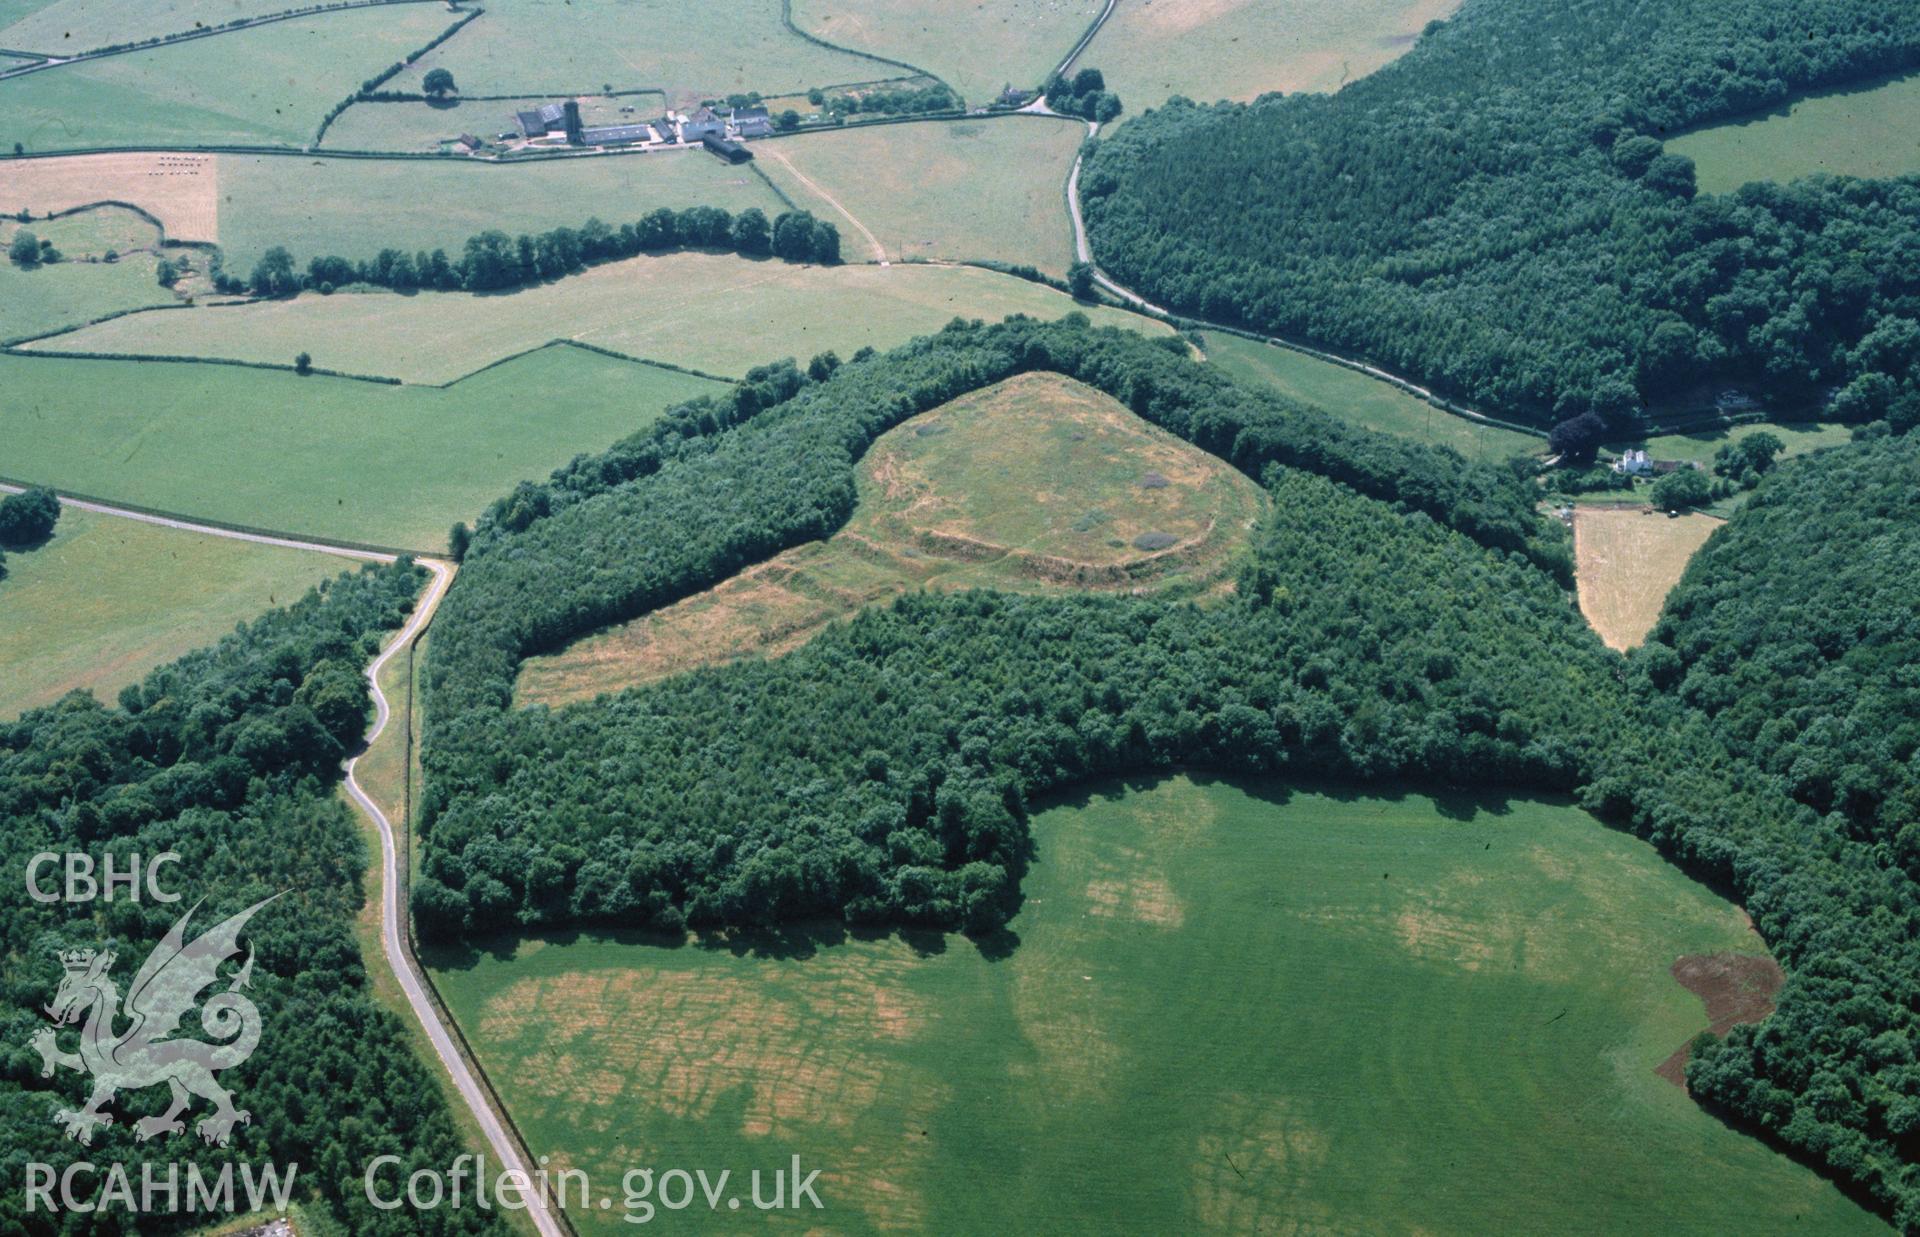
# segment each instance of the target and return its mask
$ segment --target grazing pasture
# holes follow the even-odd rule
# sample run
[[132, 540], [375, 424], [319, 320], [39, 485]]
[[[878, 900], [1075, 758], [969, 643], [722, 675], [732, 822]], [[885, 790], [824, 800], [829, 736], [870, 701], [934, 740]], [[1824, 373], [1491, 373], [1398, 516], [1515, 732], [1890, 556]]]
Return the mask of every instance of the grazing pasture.
[[1543, 453], [1546, 440], [1452, 415], [1387, 383], [1358, 372], [1288, 349], [1220, 332], [1206, 332], [1204, 346], [1210, 360], [1222, 370], [1242, 382], [1263, 385], [1347, 419], [1366, 428], [1453, 449], [1471, 459], [1500, 459]]
[[942, 78], [974, 107], [989, 103], [1008, 85], [1030, 90], [1038, 87], [1102, 11], [1105, 0], [998, 0], [994, 3], [942, 4], [896, 0], [794, 0], [790, 14], [797, 27], [838, 45], [910, 63]]
[[521, 479], [540, 478], [581, 451], [596, 450], [646, 425], [670, 405], [721, 387], [709, 381], [569, 348], [545, 350], [501, 365], [446, 389], [405, 387], [219, 365], [0, 356], [0, 390], [8, 395], [0, 425], [0, 457], [7, 473], [40, 483], [211, 519], [430, 551], [440, 551], [453, 521], [468, 520]]
[[[803, 1214], [843, 1232], [925, 1227], [951, 1231], [1757, 1232], [1866, 1233], [1886, 1230], [1814, 1173], [1715, 1120], [1654, 1070], [1709, 1022], [1702, 1002], [1669, 974], [1681, 956], [1763, 952], [1739, 911], [1665, 865], [1652, 848], [1559, 804], [1199, 782], [1176, 778], [1127, 787], [1105, 783], [1037, 814], [1023, 910], [1000, 938], [866, 934], [828, 923], [718, 941], [569, 935], [507, 940], [429, 957], [438, 984], [535, 1153], [606, 1179], [671, 1147], [675, 1163], [732, 1167], [736, 1181], [800, 1156], [827, 1210]], [[573, 1215], [586, 1233], [620, 1232], [618, 1210]], [[743, 1205], [730, 1224], [773, 1222]]]
[[219, 156], [184, 153], [132, 152], [66, 156], [27, 160], [0, 161], [0, 211], [28, 210], [37, 218], [102, 201], [126, 202], [157, 218], [171, 241], [218, 242], [219, 192], [216, 169]]
[[[323, 146], [327, 150], [433, 153], [464, 133], [495, 141], [504, 133], [519, 134], [514, 113], [555, 101], [551, 96], [532, 96], [520, 99], [448, 100], [437, 102], [358, 102], [337, 117], [326, 133]], [[665, 104], [659, 93], [615, 97], [586, 95], [578, 98], [584, 126], [612, 125], [659, 118]], [[621, 107], [635, 108], [632, 114], [622, 114]]]
[[563, 704], [707, 664], [796, 648], [828, 623], [912, 589], [988, 587], [1017, 591], [1096, 589], [1204, 594], [1227, 585], [1265, 503], [1261, 488], [1223, 461], [1145, 423], [1112, 398], [1056, 374], [1034, 374], [1011, 379], [920, 415], [882, 436], [863, 458], [857, 475], [858, 505], [850, 523], [830, 538], [788, 551], [705, 593], [524, 664], [517, 692], [524, 703]]
[[324, 114], [371, 76], [424, 45], [456, 19], [443, 6], [405, 4], [346, 10], [53, 68], [0, 82], [0, 147], [22, 142], [29, 151], [82, 150], [113, 146], [253, 144], [299, 147], [310, 141]]
[[[681, 253], [612, 262], [564, 279], [506, 295], [455, 293], [312, 293], [282, 301], [132, 316], [47, 341], [48, 350], [213, 357], [288, 363], [298, 351], [310, 352], [315, 366], [426, 383], [445, 383], [509, 355], [558, 337], [729, 377], [784, 355], [802, 360], [831, 349], [846, 357], [865, 344], [884, 349], [938, 329], [956, 316], [998, 318], [1017, 312], [1055, 319], [1082, 307], [1051, 288], [972, 267], [805, 266], [707, 253]], [[1093, 310], [1095, 322], [1130, 326], [1147, 333], [1170, 333], [1161, 323], [1117, 310]]]
[[1690, 559], [1724, 521], [1699, 513], [1671, 516], [1646, 508], [1577, 508], [1573, 514], [1577, 589], [1580, 609], [1608, 647], [1623, 651], [1640, 645], [1656, 623], [1672, 588], [1678, 583]]
[[313, 256], [332, 253], [355, 260], [370, 259], [387, 246], [412, 252], [440, 247], [457, 256], [467, 237], [488, 229], [535, 233], [560, 225], [578, 226], [594, 215], [614, 225], [637, 220], [653, 209], [711, 205], [737, 212], [756, 206], [772, 215], [785, 207], [752, 170], [729, 166], [697, 150], [630, 155], [560, 158], [501, 165], [465, 160], [383, 160], [273, 156], [223, 156], [220, 162], [221, 236], [229, 267], [245, 274], [270, 246], [285, 245], [302, 265]]
[[1027, 263], [1061, 276], [1073, 259], [1072, 230], [1063, 188], [1086, 130], [1081, 122], [1037, 117], [1015, 117], [992, 120], [943, 121], [845, 129], [757, 145], [760, 167], [793, 198], [841, 228], [844, 252], [850, 260], [869, 256], [856, 229], [848, 228], [835, 203], [873, 233], [891, 261], [926, 258]]
[[[150, 250], [159, 242], [155, 227], [130, 211], [103, 208], [60, 219], [23, 224], [0, 220], [0, 253], [23, 228], [41, 240], [52, 241], [63, 260], [25, 269], [0, 259], [0, 340], [18, 339], [86, 321], [119, 310], [172, 303], [174, 296], [157, 282], [158, 257]], [[117, 256], [113, 263], [103, 260], [110, 251]]]
[[1625, 445], [1645, 448], [1655, 459], [1670, 459], [1701, 463], [1710, 467], [1715, 453], [1720, 447], [1737, 442], [1760, 432], [1771, 433], [1785, 444], [1777, 459], [1783, 459], [1851, 441], [1852, 426], [1834, 423], [1799, 422], [1795, 423], [1757, 423], [1685, 434], [1657, 435]]
[[1337, 4], [1305, 0], [1118, 0], [1114, 12], [1076, 64], [1101, 68], [1130, 113], [1137, 114], [1180, 94], [1204, 103], [1220, 99], [1249, 100], [1265, 92], [1330, 92], [1391, 62], [1412, 45], [1428, 22], [1446, 17], [1459, 7], [1459, 0], [1352, 0]]
[[65, 57], [94, 49], [189, 32], [206, 26], [265, 16], [304, 6], [312, 0], [221, 0], [217, 5], [201, 0], [42, 0], [24, 5], [0, 3], [0, 47]]
[[64, 511], [51, 539], [36, 549], [8, 554], [6, 578], [0, 580], [0, 719], [11, 719], [24, 710], [49, 704], [74, 689], [89, 690], [110, 705], [119, 689], [277, 605], [287, 605], [313, 585], [353, 566], [334, 556], [206, 536], [68, 508]]
[[426, 72], [442, 67], [451, 70], [463, 93], [498, 95], [543, 94], [554, 96], [606, 89], [660, 88], [677, 107], [748, 90], [768, 95], [898, 75], [900, 71], [866, 57], [834, 51], [798, 38], [782, 25], [780, 0], [746, 0], [706, 17], [672, 0], [514, 0], [489, 8], [483, 17], [395, 79], [394, 88], [417, 90]]
[[1752, 181], [1784, 182], [1817, 174], [1888, 178], [1920, 172], [1920, 74], [1912, 74], [1862, 88], [1809, 96], [1766, 115], [1685, 134], [1667, 141], [1667, 151], [1694, 159], [1698, 187], [1704, 193], [1726, 193]]

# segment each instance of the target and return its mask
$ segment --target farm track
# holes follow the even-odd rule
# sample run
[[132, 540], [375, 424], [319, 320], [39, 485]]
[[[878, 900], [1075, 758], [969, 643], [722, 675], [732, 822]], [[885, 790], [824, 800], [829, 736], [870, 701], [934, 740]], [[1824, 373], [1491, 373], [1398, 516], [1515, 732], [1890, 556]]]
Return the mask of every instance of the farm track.
[[865, 237], [872, 249], [875, 261], [884, 266], [890, 264], [883, 246], [875, 234], [832, 195], [800, 170], [780, 150], [768, 149], [765, 156], [775, 160], [813, 193], [836, 210]]
[[[375, 721], [366, 734], [362, 752], [342, 764], [345, 788], [354, 802], [377, 826], [382, 840], [381, 935], [384, 957], [446, 1070], [504, 1170], [521, 1172], [534, 1180], [517, 1139], [509, 1133], [487, 1099], [485, 1089], [456, 1046], [453, 1031], [440, 1016], [402, 934], [397, 840], [393, 825], [357, 780], [356, 767], [361, 757], [383, 734], [393, 715], [377, 677], [392, 658], [407, 648], [431, 620], [457, 570], [450, 562], [421, 557], [418, 561], [434, 578], [403, 627], [364, 671], [376, 709]], [[81, 510], [214, 537], [328, 554], [362, 561], [392, 563], [399, 557], [394, 554], [301, 540], [297, 535], [280, 536], [239, 531], [92, 502], [62, 497], [61, 504]], [[568, 1237], [568, 1232], [536, 1195], [526, 1210], [541, 1237]], [[19, 493], [22, 487], [0, 483], [0, 493]]]

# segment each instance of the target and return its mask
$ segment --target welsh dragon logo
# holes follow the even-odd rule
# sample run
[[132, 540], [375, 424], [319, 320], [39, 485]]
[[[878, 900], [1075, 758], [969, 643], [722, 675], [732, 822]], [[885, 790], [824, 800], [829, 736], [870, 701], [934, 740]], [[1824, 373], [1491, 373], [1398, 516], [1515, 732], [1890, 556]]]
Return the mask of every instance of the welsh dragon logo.
[[[250, 985], [253, 950], [224, 990], [207, 999], [198, 1012], [201, 1026], [217, 1043], [172, 1037], [203, 991], [219, 980], [219, 967], [239, 951], [239, 931], [256, 912], [280, 895], [275, 895], [225, 920], [187, 944], [184, 934], [198, 904], [181, 917], [133, 977], [122, 1009], [120, 992], [110, 974], [117, 955], [88, 949], [61, 952], [64, 976], [47, 1014], [57, 1025], [39, 1030], [30, 1041], [43, 1060], [42, 1077], [51, 1077], [57, 1065], [94, 1076], [94, 1087], [84, 1109], [57, 1111], [54, 1119], [79, 1143], [91, 1145], [95, 1130], [115, 1120], [105, 1109], [119, 1090], [138, 1090], [165, 1082], [173, 1099], [166, 1113], [136, 1121], [134, 1131], [139, 1140], [183, 1132], [181, 1117], [195, 1095], [214, 1104], [214, 1112], [197, 1123], [196, 1131], [209, 1145], [227, 1145], [234, 1125], [249, 1123], [250, 1113], [234, 1107], [231, 1093], [216, 1081], [215, 1074], [247, 1061], [259, 1042], [261, 1022], [257, 1006], [242, 992]], [[81, 1022], [77, 1054], [60, 1050], [57, 1029]]]

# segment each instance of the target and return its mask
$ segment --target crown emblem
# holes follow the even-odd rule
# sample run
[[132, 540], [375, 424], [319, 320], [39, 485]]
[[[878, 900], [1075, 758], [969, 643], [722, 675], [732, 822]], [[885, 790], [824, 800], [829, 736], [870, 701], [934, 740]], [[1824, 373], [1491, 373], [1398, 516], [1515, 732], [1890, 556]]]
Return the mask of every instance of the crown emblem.
[[59, 956], [61, 963], [68, 972], [84, 972], [90, 969], [97, 956], [96, 950], [90, 948], [67, 950], [60, 951]]

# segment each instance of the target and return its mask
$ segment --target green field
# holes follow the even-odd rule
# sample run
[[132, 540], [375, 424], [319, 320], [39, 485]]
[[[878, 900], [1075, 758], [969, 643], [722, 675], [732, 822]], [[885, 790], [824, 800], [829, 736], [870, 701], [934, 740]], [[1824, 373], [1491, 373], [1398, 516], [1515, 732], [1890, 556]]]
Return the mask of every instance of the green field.
[[1653, 458], [1698, 462], [1711, 465], [1715, 452], [1721, 447], [1761, 432], [1771, 433], [1785, 444], [1778, 458], [1783, 459], [1851, 441], [1852, 426], [1809, 422], [1788, 424], [1776, 423], [1745, 424], [1725, 429], [1686, 434], [1667, 434], [1610, 446], [1617, 451], [1626, 447], [1645, 448]]
[[430, 41], [455, 18], [439, 5], [409, 4], [342, 11], [55, 68], [0, 82], [0, 144], [22, 143], [31, 151], [96, 149], [109, 146], [258, 144], [300, 147], [309, 142], [325, 112], [367, 78]]
[[1401, 56], [1429, 21], [1449, 16], [1460, 0], [1351, 0], [1333, 5], [1320, 0], [1119, 0], [1113, 14], [1076, 65], [1099, 67], [1130, 113], [1137, 114], [1180, 94], [1206, 103], [1221, 99], [1249, 100], [1264, 92], [1330, 92]]
[[705, 380], [563, 347], [539, 351], [445, 389], [393, 386], [228, 366], [0, 356], [0, 457], [7, 473], [39, 483], [212, 519], [425, 550], [439, 550], [453, 520], [470, 520], [519, 480], [542, 477], [578, 452], [598, 450], [653, 420], [666, 406], [721, 387]]
[[494, 228], [513, 234], [579, 225], [594, 215], [614, 225], [637, 220], [656, 207], [718, 206], [736, 212], [756, 206], [773, 215], [785, 207], [758, 176], [697, 151], [637, 155], [569, 158], [500, 165], [464, 160], [305, 159], [281, 156], [222, 155], [219, 160], [220, 236], [229, 268], [245, 273], [271, 245], [285, 245], [301, 263], [324, 252], [362, 260], [389, 246], [410, 251], [443, 247], [456, 257], [468, 236]]
[[[716, 662], [782, 653], [807, 641], [828, 624], [912, 590], [986, 588], [1025, 592], [1104, 590], [1205, 598], [1230, 588], [1257, 520], [1268, 510], [1263, 489], [1224, 461], [1146, 423], [1109, 396], [1055, 374], [1030, 374], [1007, 380], [919, 415], [881, 436], [862, 458], [857, 475], [858, 503], [851, 519], [829, 538], [791, 549], [693, 597], [524, 663], [517, 687], [520, 702], [561, 705]], [[1145, 549], [1135, 539], [1155, 533], [1171, 540]]]
[[932, 258], [1032, 264], [1055, 275], [1063, 274], [1074, 256], [1063, 188], [1086, 129], [1080, 122], [1034, 117], [1016, 118], [892, 125], [815, 134], [756, 146], [761, 168], [791, 196], [840, 227], [847, 260], [868, 260], [873, 246], [857, 227], [852, 229], [822, 194], [833, 199], [872, 233], [890, 260]]
[[517, 0], [489, 8], [485, 16], [395, 79], [395, 89], [417, 89], [425, 73], [439, 66], [450, 69], [463, 93], [496, 95], [545, 94], [552, 96], [611, 89], [659, 88], [678, 106], [749, 90], [772, 95], [821, 86], [897, 76], [901, 71], [865, 57], [829, 50], [795, 36], [782, 25], [779, 0], [745, 0], [705, 17], [672, 0]]
[[192, 31], [204, 25], [268, 15], [306, 6], [311, 0], [223, 0], [212, 6], [204, 0], [42, 0], [31, 0], [27, 3], [0, 4], [0, 47], [66, 57], [104, 46], [125, 44]]
[[1667, 151], [1694, 159], [1698, 184], [1701, 192], [1726, 193], [1754, 180], [1783, 182], [1816, 174], [1846, 175], [1867, 178], [1888, 178], [1920, 172], [1920, 73], [1880, 83], [1866, 89], [1828, 93], [1802, 99], [1767, 116], [1690, 133], [1667, 141]]
[[64, 511], [51, 540], [35, 550], [8, 554], [6, 578], [0, 580], [0, 720], [49, 703], [75, 689], [88, 689], [110, 705], [119, 689], [277, 605], [287, 605], [316, 583], [356, 565], [337, 556], [257, 545], [69, 509]]
[[[23, 227], [41, 240], [51, 240], [64, 260], [27, 269], [0, 259], [0, 340], [16, 339], [83, 322], [117, 310], [172, 303], [175, 297], [157, 283], [158, 256], [147, 248], [158, 246], [158, 230], [129, 211], [103, 208], [56, 220], [37, 220], [27, 225], [0, 220], [0, 252]], [[102, 260], [109, 251], [118, 255], [112, 264]]]
[[974, 268], [921, 266], [805, 266], [704, 253], [680, 253], [605, 264], [575, 276], [508, 295], [344, 293], [238, 306], [131, 316], [49, 340], [50, 350], [203, 356], [288, 363], [298, 351], [308, 351], [316, 366], [433, 384], [450, 381], [502, 357], [556, 338], [568, 338], [636, 356], [734, 377], [782, 355], [804, 360], [829, 348], [847, 356], [865, 344], [884, 349], [941, 327], [956, 316], [998, 319], [1017, 312], [1054, 319], [1080, 308], [1100, 323], [1130, 326], [1147, 333], [1169, 333], [1160, 322], [1112, 309], [1085, 310], [1064, 294], [1041, 285]]
[[[519, 134], [514, 112], [536, 108], [553, 100], [549, 97], [531, 96], [519, 99], [451, 100], [431, 104], [420, 102], [361, 102], [347, 109], [330, 125], [322, 146], [328, 150], [433, 153], [465, 133], [495, 141], [503, 133]], [[655, 93], [619, 97], [585, 96], [579, 99], [583, 125], [611, 125], [657, 118], [665, 107], [662, 95]], [[634, 107], [634, 113], [622, 114], [621, 107]]]
[[1222, 371], [1244, 382], [1267, 386], [1371, 429], [1454, 449], [1469, 458], [1499, 460], [1518, 454], [1542, 454], [1545, 440], [1449, 414], [1389, 384], [1344, 367], [1288, 349], [1216, 331], [1204, 333], [1207, 355]]
[[838, 45], [907, 62], [942, 78], [973, 106], [988, 104], [1008, 85], [1029, 89], [1038, 87], [1104, 8], [1104, 0], [1001, 0], [991, 5], [904, 3], [900, 0], [793, 0], [791, 16], [799, 28]]
[[[800, 1155], [828, 1210], [805, 1217], [832, 1230], [1504, 1232], [1885, 1232], [1818, 1176], [1711, 1118], [1653, 1069], [1707, 1023], [1702, 1004], [1667, 973], [1679, 955], [1761, 948], [1739, 912], [1664, 864], [1653, 850], [1570, 808], [1528, 801], [1395, 798], [1171, 780], [1125, 789], [1111, 784], [1035, 816], [1036, 859], [1012, 930], [978, 948], [962, 937], [845, 935], [838, 927], [676, 947], [578, 934], [496, 944], [434, 959], [437, 982], [537, 1154], [589, 1170], [612, 1193], [627, 1166], [731, 1168], [736, 1181]], [[677, 1220], [697, 1228], [739, 1228], [750, 1209], [714, 1218], [703, 1203]], [[574, 1217], [591, 1234], [620, 1231], [617, 1210]]]

